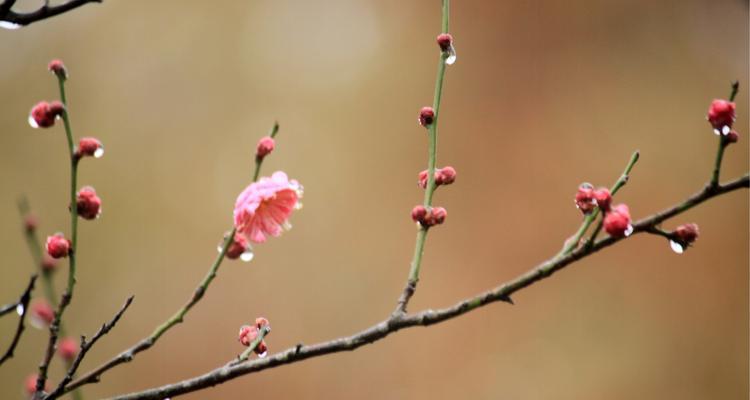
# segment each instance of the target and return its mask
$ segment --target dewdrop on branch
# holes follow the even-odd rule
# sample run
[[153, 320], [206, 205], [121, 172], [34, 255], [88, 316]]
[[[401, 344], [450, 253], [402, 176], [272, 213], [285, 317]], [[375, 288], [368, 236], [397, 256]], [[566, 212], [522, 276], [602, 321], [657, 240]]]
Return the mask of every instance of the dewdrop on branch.
[[7, 21], [0, 21], [0, 28], [1, 28], [9, 30], [14, 30], [18, 29], [22, 27], [22, 25]]
[[453, 65], [457, 58], [456, 52], [453, 43], [453, 38], [451, 34], [446, 33], [442, 33], [438, 35], [436, 41], [442, 52], [445, 59], [445, 65]]

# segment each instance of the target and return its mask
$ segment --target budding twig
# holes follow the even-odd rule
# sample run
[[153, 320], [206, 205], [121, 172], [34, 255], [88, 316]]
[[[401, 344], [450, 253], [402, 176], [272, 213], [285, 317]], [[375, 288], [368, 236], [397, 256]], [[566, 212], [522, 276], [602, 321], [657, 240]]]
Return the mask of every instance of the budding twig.
[[[428, 209], [432, 206], [432, 200], [436, 187], [435, 178], [438, 132], [437, 128], [446, 66], [447, 52], [441, 51], [438, 64], [433, 103], [434, 116], [428, 126], [428, 157], [427, 184], [425, 188], [424, 207]], [[398, 301], [393, 315], [405, 313], [409, 301], [415, 292], [419, 276], [424, 248], [429, 226], [420, 224], [417, 234], [414, 253], [407, 282]], [[450, 8], [450, 0], [442, 0], [442, 33], [449, 33]]]
[[[84, 385], [99, 382], [102, 374], [120, 364], [132, 361], [135, 355], [152, 347], [160, 337], [177, 324], [181, 323], [190, 309], [202, 299], [211, 283], [217, 275], [218, 270], [224, 260], [230, 245], [233, 241], [236, 233], [236, 228], [233, 228], [222, 244], [220, 253], [214, 261], [207, 273], [184, 306], [179, 309], [175, 314], [155, 329], [150, 335], [93, 370], [88, 372], [70, 384], [63, 390], [63, 394]], [[253, 177], [253, 182], [258, 179], [263, 159], [256, 161]], [[279, 126], [276, 122], [270, 132], [270, 137], [275, 137], [278, 132]]]
[[0, 359], [0, 366], [7, 360], [13, 357], [15, 348], [16, 348], [20, 340], [22, 334], [25, 329], [24, 323], [28, 308], [29, 302], [31, 298], [31, 292], [33, 291], [37, 275], [35, 274], [31, 276], [29, 283], [17, 302], [9, 305], [3, 306], [1, 311], [0, 316], [14, 310], [20, 310], [20, 314], [19, 319], [15, 333], [11, 343], [6, 351]]
[[269, 357], [235, 365], [226, 365], [199, 376], [176, 383], [129, 394], [112, 397], [111, 400], [156, 400], [188, 393], [211, 387], [241, 376], [284, 365], [298, 362], [306, 359], [344, 351], [350, 351], [382, 339], [390, 334], [400, 330], [417, 326], [428, 326], [452, 319], [486, 305], [499, 301], [506, 301], [511, 295], [544, 279], [569, 265], [603, 249], [633, 236], [712, 198], [743, 188], [750, 188], [750, 177], [746, 175], [719, 186], [714, 190], [705, 188], [672, 207], [635, 222], [633, 235], [620, 237], [611, 236], [601, 239], [589, 247], [582, 246], [562, 256], [557, 255], [516, 278], [487, 291], [461, 301], [450, 307], [436, 310], [427, 310], [414, 314], [402, 314], [393, 316], [356, 334], [313, 345], [305, 346], [298, 345]]

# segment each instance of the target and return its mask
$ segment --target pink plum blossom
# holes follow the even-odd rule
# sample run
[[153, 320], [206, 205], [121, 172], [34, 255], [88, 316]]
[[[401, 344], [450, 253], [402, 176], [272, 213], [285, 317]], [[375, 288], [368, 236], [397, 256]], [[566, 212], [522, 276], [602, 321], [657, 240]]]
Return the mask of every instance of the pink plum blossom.
[[288, 220], [293, 210], [300, 208], [300, 199], [302, 195], [302, 186], [295, 180], [289, 180], [285, 172], [277, 171], [270, 177], [263, 177], [248, 186], [237, 198], [234, 211], [234, 224], [239, 234], [243, 235], [249, 240], [256, 243], [261, 243], [265, 242], [267, 235], [279, 236], [284, 228], [288, 226]]

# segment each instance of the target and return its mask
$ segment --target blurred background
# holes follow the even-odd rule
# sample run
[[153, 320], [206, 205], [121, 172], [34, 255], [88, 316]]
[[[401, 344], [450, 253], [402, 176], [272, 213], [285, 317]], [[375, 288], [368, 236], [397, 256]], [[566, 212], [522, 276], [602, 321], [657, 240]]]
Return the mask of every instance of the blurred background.
[[[309, 1], [177, 1], [109, 0], [15, 31], [0, 31], [0, 225], [1, 303], [17, 298], [33, 269], [16, 209], [17, 196], [26, 194], [40, 220], [40, 235], [69, 230], [67, 151], [62, 127], [33, 131], [25, 121], [33, 103], [58, 98], [55, 78], [45, 70], [49, 59], [62, 58], [69, 69], [68, 97], [75, 135], [100, 137], [107, 149], [103, 159], [82, 161], [79, 183], [94, 186], [104, 202], [100, 220], [80, 223], [79, 283], [65, 322], [72, 334], [92, 334], [133, 293], [136, 301], [115, 330], [97, 345], [80, 369], [85, 372], [144, 337], [186, 301], [216, 255], [216, 246], [230, 226], [234, 199], [250, 181], [255, 143], [278, 120], [281, 126], [276, 150], [264, 165], [264, 174], [282, 169], [305, 185], [304, 209], [292, 215], [293, 230], [258, 247], [252, 263], [226, 262], [203, 301], [153, 348], [84, 390], [88, 400], [179, 381], [222, 365], [243, 350], [237, 340], [238, 327], [263, 315], [275, 328], [267, 341], [272, 352], [352, 334], [388, 316], [407, 277], [416, 232], [408, 212], [423, 199], [416, 174], [426, 167], [426, 134], [415, 122], [419, 108], [432, 102], [440, 21], [439, 1], [351, 0]], [[459, 171], [456, 184], [437, 190], [435, 202], [449, 211], [448, 221], [429, 235], [419, 289], [409, 309], [440, 308], [513, 278], [556, 253], [582, 220], [572, 201], [577, 187], [583, 181], [609, 186], [617, 179], [633, 150], [641, 149], [641, 160], [615, 202], [627, 202], [636, 220], [669, 206], [700, 189], [710, 176], [717, 141], [704, 117], [711, 99], [728, 97], [731, 80], [741, 80], [736, 128], [741, 140], [726, 151], [722, 178], [734, 178], [748, 170], [748, 1], [489, 1], [467, 0], [453, 3], [451, 26], [459, 61], [448, 68], [440, 123], [439, 166], [452, 165]], [[332, 355], [244, 377], [185, 397], [189, 399], [263, 398], [680, 399], [747, 399], [748, 390], [748, 191], [742, 190], [713, 200], [664, 224], [665, 230], [690, 221], [700, 224], [701, 239], [683, 255], [673, 253], [663, 238], [642, 235], [588, 258], [513, 296], [517, 305], [494, 304], [437, 326], [406, 330], [351, 353]], [[0, 369], [0, 399], [22, 398], [22, 380], [38, 366], [48, 333], [29, 328], [14, 358]], [[8, 316], [0, 321], [3, 350], [16, 323]], [[18, 10], [33, 10], [40, 2], [18, 1]], [[51, 368], [54, 383], [63, 375], [59, 360]], [[65, 266], [56, 278], [59, 285], [66, 278]]]

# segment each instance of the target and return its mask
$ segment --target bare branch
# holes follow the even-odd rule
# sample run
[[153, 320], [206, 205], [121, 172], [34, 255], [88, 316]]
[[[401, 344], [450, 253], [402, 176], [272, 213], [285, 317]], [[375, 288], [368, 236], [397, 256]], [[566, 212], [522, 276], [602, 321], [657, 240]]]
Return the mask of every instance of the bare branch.
[[15, 334], [9, 347], [0, 359], [0, 366], [7, 360], [13, 357], [15, 348], [16, 348], [20, 340], [22, 334], [25, 329], [24, 322], [33, 289], [38, 275], [35, 274], [31, 276], [29, 283], [23, 293], [15, 304], [9, 305], [3, 307], [3, 315], [9, 311], [5, 310], [7, 306], [11, 310], [18, 309], [20, 306], [21, 313]]
[[94, 335], [90, 341], [86, 340], [85, 336], [81, 337], [80, 349], [74, 361], [73, 361], [64, 378], [58, 385], [45, 399], [54, 399], [62, 395], [66, 385], [72, 381], [77, 370], [87, 353], [101, 337], [107, 334], [117, 323], [121, 317], [131, 304], [135, 296], [131, 295], [111, 320], [107, 323], [103, 324], [99, 330]]
[[[483, 306], [498, 301], [507, 301], [512, 294], [550, 276], [555, 272], [583, 258], [630, 237], [610, 237], [602, 239], [590, 246], [582, 246], [565, 255], [557, 256], [541, 264], [515, 279], [502, 284], [492, 289], [461, 301], [448, 308], [436, 310], [427, 310], [411, 315], [393, 315], [389, 318], [356, 334], [309, 346], [298, 345], [270, 357], [236, 365], [231, 364], [218, 368], [203, 375], [176, 383], [125, 395], [113, 397], [112, 400], [133, 400], [162, 399], [196, 391], [222, 383], [240, 376], [279, 366], [293, 363], [310, 358], [338, 352], [354, 350], [362, 346], [379, 340], [399, 330], [417, 326], [428, 326], [457, 317]], [[712, 198], [738, 189], [750, 187], [750, 177], [746, 175], [716, 187], [709, 185], [680, 203], [634, 223], [634, 234], [644, 232], [664, 221]]]
[[6, 22], [13, 25], [25, 26], [35, 22], [59, 15], [75, 9], [89, 3], [101, 3], [103, 0], [70, 0], [64, 3], [54, 6], [44, 5], [35, 11], [27, 13], [21, 13], [15, 12], [11, 9], [15, 3], [15, 0], [7, 0], [0, 5], [0, 22]]

